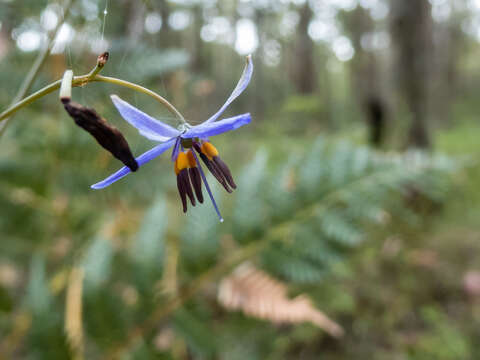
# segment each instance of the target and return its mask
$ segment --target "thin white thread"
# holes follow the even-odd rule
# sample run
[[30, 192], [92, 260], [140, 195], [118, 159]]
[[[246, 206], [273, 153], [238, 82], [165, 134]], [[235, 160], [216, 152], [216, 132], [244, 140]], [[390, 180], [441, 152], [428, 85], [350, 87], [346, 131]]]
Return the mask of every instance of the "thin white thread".
[[105, 7], [103, 13], [103, 19], [102, 30], [101, 41], [103, 44], [105, 28], [106, 21], [106, 17], [108, 13], [108, 0], [106, 0], [105, 3]]

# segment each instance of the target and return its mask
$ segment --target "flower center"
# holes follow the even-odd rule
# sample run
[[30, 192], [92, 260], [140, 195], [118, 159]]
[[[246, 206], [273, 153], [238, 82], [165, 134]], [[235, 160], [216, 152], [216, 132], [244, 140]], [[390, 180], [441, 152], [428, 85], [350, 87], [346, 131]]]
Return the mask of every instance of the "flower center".
[[185, 148], [192, 148], [193, 144], [193, 140], [192, 138], [188, 138], [184, 139], [182, 137], [181, 141], [181, 145]]
[[182, 133], [184, 133], [189, 130], [192, 126], [189, 124], [187, 123], [183, 123], [181, 124], [177, 127], [178, 128], [176, 129]]

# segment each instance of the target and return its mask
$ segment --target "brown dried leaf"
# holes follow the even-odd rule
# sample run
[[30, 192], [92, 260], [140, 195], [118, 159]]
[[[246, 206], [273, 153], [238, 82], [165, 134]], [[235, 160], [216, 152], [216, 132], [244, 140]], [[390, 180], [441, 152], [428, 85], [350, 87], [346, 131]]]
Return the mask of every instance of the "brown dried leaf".
[[138, 168], [138, 164], [133, 156], [126, 140], [120, 131], [113, 126], [109, 125], [107, 121], [99, 115], [98, 115], [94, 109], [86, 107], [72, 101], [68, 98], [62, 98], [65, 109], [74, 120], [77, 125], [87, 131], [96, 139], [99, 144], [107, 150], [112, 153], [112, 155], [124, 163], [132, 171], [136, 171]]
[[244, 263], [236, 268], [231, 274], [223, 279], [220, 284], [218, 294], [218, 299], [221, 304], [229, 310], [242, 310], [246, 315], [272, 321], [275, 323], [295, 323], [310, 322], [324, 330], [333, 337], [341, 337], [344, 332], [341, 326], [331, 320], [322, 312], [314, 307], [308, 296], [302, 294], [292, 299], [288, 298], [286, 285], [248, 263]]

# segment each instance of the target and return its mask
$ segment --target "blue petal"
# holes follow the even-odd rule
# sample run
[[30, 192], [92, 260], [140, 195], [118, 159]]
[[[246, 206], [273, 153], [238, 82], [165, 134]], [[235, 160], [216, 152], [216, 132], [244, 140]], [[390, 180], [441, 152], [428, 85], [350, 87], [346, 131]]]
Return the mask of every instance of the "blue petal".
[[[170, 140], [160, 144], [153, 148], [136, 158], [139, 166], [141, 166], [155, 158], [160, 155], [171, 147], [172, 147], [176, 140], [176, 138]], [[125, 176], [131, 172], [128, 167], [124, 166], [124, 167], [102, 181], [95, 184], [90, 187], [93, 189], [101, 189], [106, 187], [110, 185]]]
[[210, 123], [216, 121], [229, 105], [243, 92], [249, 83], [251, 79], [253, 71], [253, 65], [250, 54], [247, 58], [247, 63], [241, 76], [235, 88], [223, 106], [214, 115], [203, 123]]
[[177, 136], [181, 133], [174, 128], [153, 118], [121, 99], [116, 95], [111, 95], [111, 99], [123, 118], [132, 125], [139, 130], [140, 134], [149, 139], [162, 142]]
[[203, 123], [197, 126], [192, 127], [185, 133], [180, 136], [183, 138], [191, 138], [195, 137], [204, 138], [220, 134], [229, 131], [234, 130], [238, 128], [251, 122], [251, 115], [248, 113], [240, 115], [234, 117], [211, 123]]

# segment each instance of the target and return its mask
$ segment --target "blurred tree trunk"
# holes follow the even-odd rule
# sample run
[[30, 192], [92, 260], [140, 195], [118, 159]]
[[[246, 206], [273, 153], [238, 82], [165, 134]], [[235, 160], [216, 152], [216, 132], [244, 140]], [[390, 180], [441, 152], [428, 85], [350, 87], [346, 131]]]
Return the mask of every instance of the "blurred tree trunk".
[[358, 5], [355, 10], [351, 12], [345, 12], [342, 17], [344, 25], [352, 42], [355, 51], [355, 55], [351, 62], [353, 85], [354, 90], [357, 95], [357, 101], [363, 112], [369, 131], [369, 142], [372, 146], [379, 147], [384, 143], [385, 137], [387, 117], [387, 104], [385, 99], [380, 62], [374, 48], [368, 44], [366, 49], [361, 40], [367, 35], [372, 35], [375, 30], [375, 24], [368, 11]]
[[127, 41], [129, 46], [136, 46], [140, 40], [143, 33], [144, 28], [146, 7], [143, 3], [129, 2], [127, 8], [127, 22], [126, 35]]
[[430, 95], [430, 88], [432, 61], [432, 27], [431, 6], [428, 0], [391, 0], [391, 29], [393, 44], [396, 48], [398, 82], [401, 88], [401, 92], [405, 99], [409, 110], [412, 116], [412, 120], [408, 135], [407, 145], [420, 148], [428, 148], [432, 145], [428, 130], [428, 126]]
[[1, 27], [0, 28], [0, 60], [6, 56], [11, 46], [11, 37], [10, 35], [11, 31], [7, 26], [3, 26]]
[[333, 91], [333, 86], [331, 78], [331, 74], [328, 67], [329, 56], [322, 48], [321, 53], [318, 49], [316, 55], [317, 63], [319, 74], [319, 86], [318, 90], [319, 100], [324, 106], [324, 114], [325, 122], [330, 130], [332, 130], [336, 128], [335, 118], [334, 114]]
[[293, 70], [293, 78], [297, 91], [302, 94], [309, 94], [314, 92], [316, 85], [316, 76], [314, 62], [314, 44], [308, 33], [308, 26], [313, 16], [313, 12], [310, 7], [307, 1], [304, 6], [299, 10], [300, 18], [297, 30], [294, 49], [295, 59]]
[[435, 73], [433, 77], [432, 85], [434, 92], [432, 95], [432, 114], [436, 120], [443, 124], [447, 125], [451, 123], [450, 114], [451, 116], [451, 104], [455, 99], [458, 89], [458, 80], [459, 68], [458, 63], [463, 46], [464, 46], [465, 36], [461, 28], [462, 21], [453, 15], [449, 21], [435, 25], [434, 37], [435, 49], [435, 64], [434, 69]]
[[161, 41], [160, 43], [163, 48], [167, 48], [171, 45], [171, 40], [170, 36], [171, 34], [171, 30], [168, 22], [170, 14], [170, 8], [169, 4], [167, 0], [159, 0], [158, 4], [162, 23], [159, 36], [160, 36]]
[[194, 19], [193, 24], [194, 32], [193, 36], [194, 40], [192, 46], [192, 57], [191, 64], [193, 72], [199, 72], [204, 70], [205, 66], [204, 62], [203, 45], [203, 41], [200, 36], [203, 23], [203, 8], [201, 4], [196, 4], [193, 8], [193, 15]]
[[[264, 39], [263, 35], [265, 32], [265, 22], [266, 14], [265, 10], [260, 8], [256, 8], [255, 13], [254, 21], [257, 28], [258, 40], [258, 44], [257, 53], [261, 54], [263, 49], [264, 43]], [[257, 60], [255, 70], [256, 71], [255, 78], [255, 82], [256, 94], [264, 94], [266, 90], [265, 87], [265, 71], [263, 63]], [[265, 113], [266, 103], [265, 97], [260, 95], [255, 97], [255, 110], [259, 117]]]

